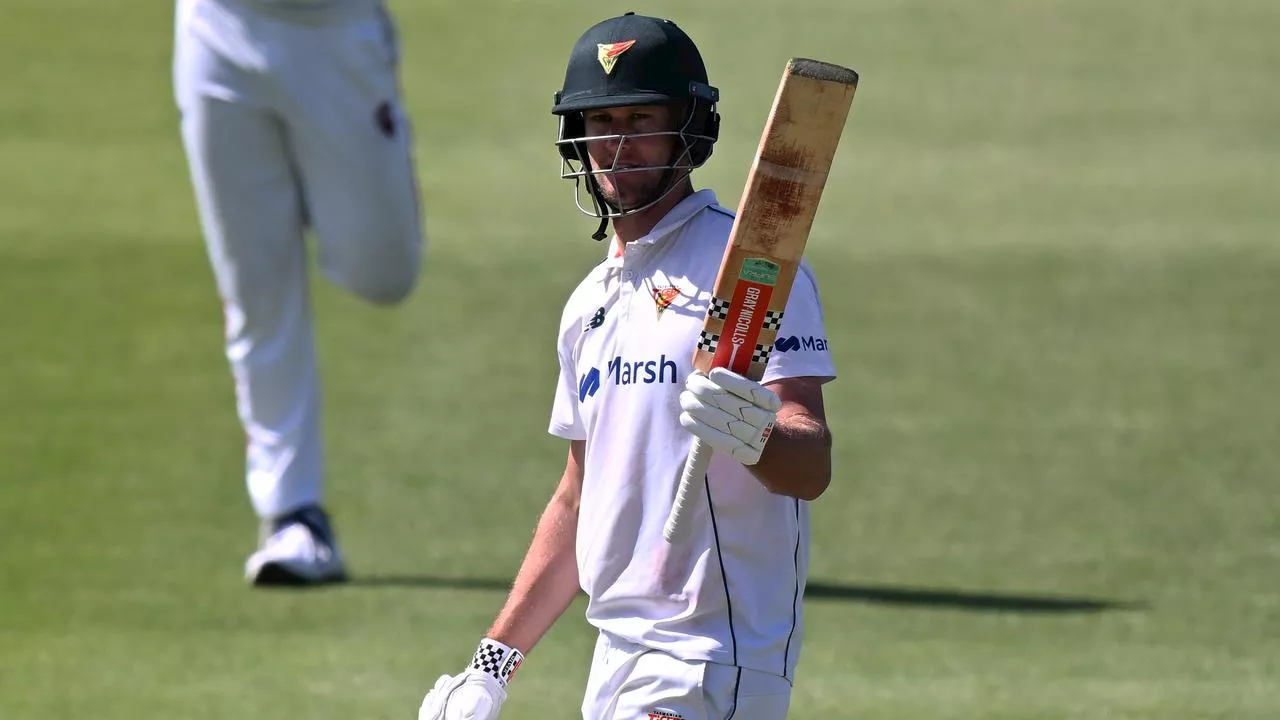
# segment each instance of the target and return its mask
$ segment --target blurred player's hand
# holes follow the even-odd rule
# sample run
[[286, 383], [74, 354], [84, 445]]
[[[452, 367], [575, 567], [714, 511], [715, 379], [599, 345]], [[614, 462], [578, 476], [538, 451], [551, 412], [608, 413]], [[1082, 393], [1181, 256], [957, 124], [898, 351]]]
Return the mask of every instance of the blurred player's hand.
[[506, 692], [494, 677], [478, 670], [469, 669], [455, 676], [441, 675], [432, 690], [425, 696], [418, 715], [418, 720], [496, 720], [501, 706], [506, 698]]
[[708, 375], [696, 370], [688, 376], [680, 400], [683, 411], [680, 416], [681, 425], [716, 450], [729, 454], [744, 465], [752, 465], [758, 461], [774, 425], [781, 402], [775, 393], [756, 382], [723, 368], [713, 368]]

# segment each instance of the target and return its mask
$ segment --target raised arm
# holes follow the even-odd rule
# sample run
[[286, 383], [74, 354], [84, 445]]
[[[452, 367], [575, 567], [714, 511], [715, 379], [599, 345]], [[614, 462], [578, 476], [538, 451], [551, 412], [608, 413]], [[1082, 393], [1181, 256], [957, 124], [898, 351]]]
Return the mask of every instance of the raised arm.
[[765, 487], [773, 492], [806, 500], [815, 500], [829, 485], [831, 473], [831, 435], [826, 423], [821, 379], [814, 377], [785, 378], [763, 385], [723, 368], [715, 368], [709, 373], [691, 372], [681, 397], [681, 425], [708, 444], [742, 462]]

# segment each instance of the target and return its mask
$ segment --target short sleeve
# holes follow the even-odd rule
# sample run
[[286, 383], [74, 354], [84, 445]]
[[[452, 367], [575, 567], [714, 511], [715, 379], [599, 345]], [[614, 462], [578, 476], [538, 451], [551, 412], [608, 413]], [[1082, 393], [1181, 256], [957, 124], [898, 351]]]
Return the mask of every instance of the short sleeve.
[[569, 313], [568, 305], [562, 317], [557, 347], [559, 369], [548, 432], [555, 436], [570, 440], [586, 440], [586, 431], [579, 410], [579, 402], [576, 363], [574, 359], [574, 340], [581, 335], [579, 319]]
[[818, 377], [828, 381], [837, 377], [829, 348], [817, 283], [810, 266], [802, 261], [794, 281], [783, 316], [779, 331], [761, 382], [766, 384], [780, 379], [798, 377]]

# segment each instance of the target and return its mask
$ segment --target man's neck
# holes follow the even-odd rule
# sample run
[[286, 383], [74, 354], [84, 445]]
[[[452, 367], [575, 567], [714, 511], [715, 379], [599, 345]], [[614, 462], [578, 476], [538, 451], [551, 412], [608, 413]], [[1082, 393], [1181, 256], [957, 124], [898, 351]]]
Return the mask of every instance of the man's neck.
[[650, 208], [638, 213], [614, 219], [612, 224], [619, 248], [646, 235], [680, 202], [694, 193], [691, 182], [686, 178], [680, 186]]

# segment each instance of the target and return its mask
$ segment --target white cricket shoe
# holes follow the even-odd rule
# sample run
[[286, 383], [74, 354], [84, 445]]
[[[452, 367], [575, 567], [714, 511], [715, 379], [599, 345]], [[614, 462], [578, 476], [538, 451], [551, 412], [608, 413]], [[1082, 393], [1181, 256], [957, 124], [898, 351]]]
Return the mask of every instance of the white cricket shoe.
[[264, 521], [260, 548], [250, 556], [245, 567], [246, 580], [253, 586], [310, 585], [342, 582], [347, 579], [345, 567], [327, 514], [318, 506], [309, 506], [272, 520]]

